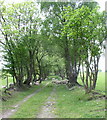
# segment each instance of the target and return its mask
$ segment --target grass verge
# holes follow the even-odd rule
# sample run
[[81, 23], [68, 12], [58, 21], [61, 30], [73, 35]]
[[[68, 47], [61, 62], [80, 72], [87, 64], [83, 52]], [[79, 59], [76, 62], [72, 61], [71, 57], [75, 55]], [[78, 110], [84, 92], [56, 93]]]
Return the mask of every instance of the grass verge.
[[58, 86], [56, 89], [57, 98], [58, 98], [56, 102], [56, 112], [55, 110], [56, 115], [60, 118], [105, 118], [105, 110], [104, 112], [105, 106], [105, 100], [103, 99], [99, 99], [88, 101], [87, 100], [89, 96], [90, 95], [85, 95], [85, 93], [83, 89], [81, 88], [74, 88], [76, 89], [69, 91], [71, 90], [69, 90], [64, 86]]

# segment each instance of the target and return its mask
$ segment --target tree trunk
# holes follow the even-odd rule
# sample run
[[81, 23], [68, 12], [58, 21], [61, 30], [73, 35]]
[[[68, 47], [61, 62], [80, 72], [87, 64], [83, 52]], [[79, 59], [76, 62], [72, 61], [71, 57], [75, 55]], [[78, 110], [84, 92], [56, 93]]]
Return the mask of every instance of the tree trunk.
[[30, 59], [29, 64], [29, 69], [27, 66], [27, 76], [28, 76], [25, 82], [23, 83], [29, 85], [30, 85], [30, 83], [33, 79], [32, 80], [33, 70], [33, 62], [34, 56], [32, 52], [32, 51], [29, 50], [29, 61]]
[[69, 83], [73, 83], [73, 84], [77, 82], [77, 78], [76, 74], [73, 74], [72, 72], [73, 70], [70, 56], [68, 46], [68, 41], [66, 40], [65, 53], [65, 60], [66, 72], [67, 78], [69, 81]]
[[8, 87], [8, 75], [7, 77], [7, 89]]
[[94, 64], [95, 74], [93, 82], [93, 86], [92, 89], [95, 89], [97, 80], [98, 72], [98, 65], [100, 56], [99, 58], [99, 55], [96, 59], [98, 60], [95, 60], [95, 56], [94, 59]]

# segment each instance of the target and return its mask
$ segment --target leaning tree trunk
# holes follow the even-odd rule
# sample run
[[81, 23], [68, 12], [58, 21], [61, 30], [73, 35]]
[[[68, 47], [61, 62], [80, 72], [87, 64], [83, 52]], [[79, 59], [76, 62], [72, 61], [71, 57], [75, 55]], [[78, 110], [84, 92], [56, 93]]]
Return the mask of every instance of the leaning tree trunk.
[[29, 85], [30, 85], [30, 83], [32, 79], [32, 73], [30, 68], [28, 69], [27, 70], [27, 78], [24, 83], [24, 84]]
[[34, 56], [32, 52], [33, 51], [29, 51], [29, 59], [30, 57], [29, 61], [30, 59], [29, 64], [29, 69], [27, 66], [27, 74], [28, 76], [25, 82], [23, 83], [29, 85], [30, 85], [31, 80], [32, 82], [33, 69], [33, 62]]
[[39, 63], [38, 67], [39, 65], [39, 83], [42, 83], [42, 69], [40, 63]]
[[97, 56], [95, 60], [95, 56], [94, 59], [94, 64], [95, 76], [94, 76], [92, 89], [94, 90], [96, 86], [97, 79], [98, 75], [98, 65], [100, 57], [101, 56]]

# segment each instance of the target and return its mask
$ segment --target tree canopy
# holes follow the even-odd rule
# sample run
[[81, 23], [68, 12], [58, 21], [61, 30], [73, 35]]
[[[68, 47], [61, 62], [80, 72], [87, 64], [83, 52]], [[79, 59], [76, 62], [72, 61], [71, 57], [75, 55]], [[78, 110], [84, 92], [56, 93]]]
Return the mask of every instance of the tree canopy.
[[[97, 79], [98, 71], [98, 65], [101, 53], [104, 47], [103, 43], [106, 37], [107, 30], [105, 24], [105, 12], [99, 12], [98, 10], [99, 8], [96, 2], [88, 3], [89, 2], [79, 4], [76, 2], [42, 2], [37, 3], [32, 1], [30, 2], [25, 2], [21, 3], [11, 4], [7, 6], [2, 2], [1, 3], [0, 13], [1, 17], [0, 22], [0, 31], [3, 37], [0, 41], [1, 46], [2, 44], [4, 55], [4, 59], [6, 63], [4, 70], [11, 74], [16, 80], [16, 85], [20, 87], [24, 84], [30, 85], [30, 83], [39, 80], [41, 84], [42, 80], [44, 80], [51, 74], [60, 75], [62, 79], [67, 78], [69, 82], [68, 84], [70, 87], [76, 85], [80, 85], [77, 80], [80, 73], [83, 84], [87, 92], [89, 92], [93, 89], [95, 89]], [[44, 15], [44, 20], [39, 16]]]

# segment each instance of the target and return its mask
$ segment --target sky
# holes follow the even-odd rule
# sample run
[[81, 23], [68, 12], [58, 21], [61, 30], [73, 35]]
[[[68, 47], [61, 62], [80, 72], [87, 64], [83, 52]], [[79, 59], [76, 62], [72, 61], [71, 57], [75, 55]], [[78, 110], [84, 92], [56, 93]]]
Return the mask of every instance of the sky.
[[[100, 70], [105, 71], [105, 57], [106, 56], [102, 55], [99, 62], [99, 69], [102, 69]], [[106, 10], [105, 9], [105, 3], [107, 0], [94, 0], [99, 3], [100, 7], [100, 11]], [[28, 0], [5, 0], [6, 3], [17, 3], [26, 1], [30, 1]], [[0, 61], [0, 69], [1, 69], [3, 65], [2, 66], [3, 61]], [[42, 1], [43, 0], [41, 0], [41, 1]], [[47, 1], [48, 1], [49, 0], [47, 0]], [[65, 0], [65, 1], [66, 1], [67, 0]], [[1, 56], [0, 55], [0, 57], [1, 57]]]
[[101, 8], [100, 9], [101, 11], [105, 10], [105, 3], [107, 0], [94, 0], [98, 2]]
[[[101, 10], [105, 10], [105, 1], [107, 1], [107, 0], [94, 0], [97, 1], [100, 4]], [[29, 1], [29, 0], [5, 0], [6, 1], [6, 3], [12, 3], [15, 2], [15, 3], [18, 3], [18, 2]], [[48, 1], [48, 0], [45, 0], [45, 1]], [[36, 0], [34, 0], [35, 2]], [[66, 1], [66, 0], [63, 0]], [[74, 0], [74, 1], [76, 1]], [[86, 0], [86, 1], [88, 1]], [[42, 1], [42, 0], [41, 0]], [[51, 0], [50, 0], [51, 1]], [[52, 0], [53, 1], [53, 0]], [[56, 1], [56, 0], [55, 0]], [[84, 0], [85, 1], [85, 0]], [[89, 0], [90, 1], [90, 0]]]

